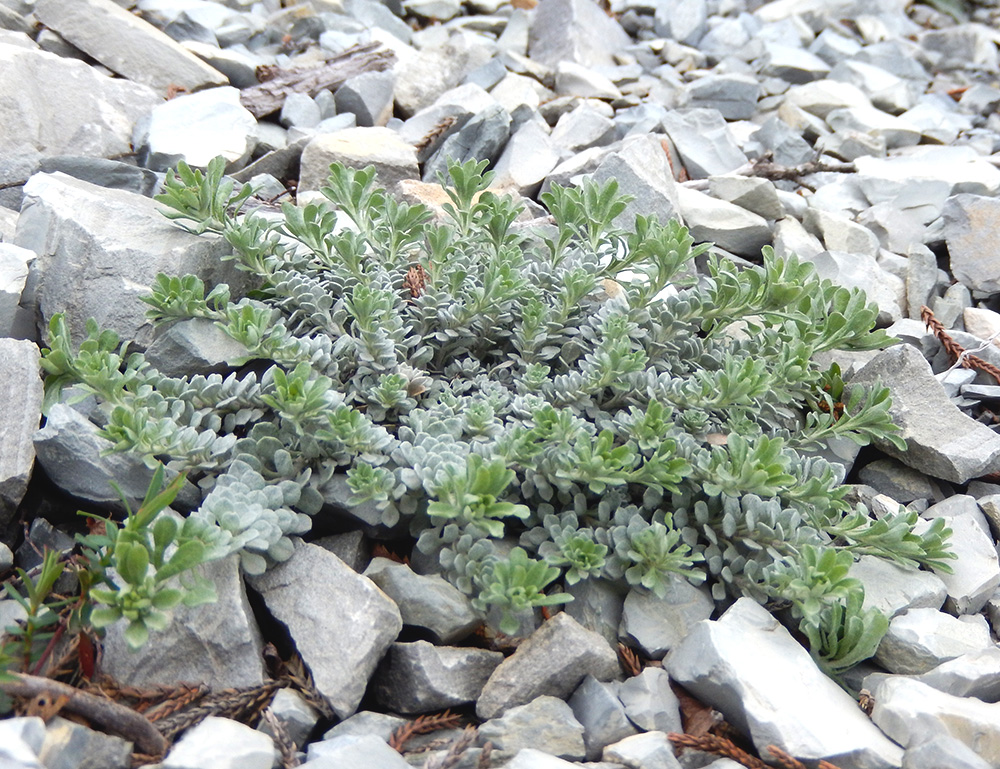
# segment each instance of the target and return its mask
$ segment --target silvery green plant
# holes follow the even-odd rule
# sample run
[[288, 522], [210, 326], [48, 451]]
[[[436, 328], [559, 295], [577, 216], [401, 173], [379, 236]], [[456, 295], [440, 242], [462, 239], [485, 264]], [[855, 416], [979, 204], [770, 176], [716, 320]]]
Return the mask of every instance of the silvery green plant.
[[53, 317], [45, 357], [47, 405], [57, 401], [65, 385], [98, 398], [102, 430], [115, 447], [186, 472], [210, 494], [196, 516], [227, 532], [226, 542], [244, 554], [244, 567], [257, 570], [288, 555], [287, 536], [304, 531], [307, 516], [335, 516], [364, 504], [380, 510], [382, 533], [415, 537], [417, 548], [482, 607], [500, 606], [508, 630], [518, 610], [551, 604], [556, 584], [601, 578], [660, 594], [677, 575], [708, 586], [721, 603], [742, 595], [795, 602], [818, 588], [822, 607], [794, 617], [830, 669], [867, 651], [880, 626], [864, 618], [855, 590], [825, 590], [829, 552], [838, 565], [865, 553], [911, 565], [945, 568], [947, 531], [942, 519], [918, 536], [908, 512], [876, 518], [845, 501], [844, 468], [819, 456], [831, 438], [901, 443], [889, 416], [888, 389], [845, 386], [837, 368], [821, 369], [813, 355], [831, 349], [877, 349], [893, 341], [874, 327], [878, 309], [861, 293], [819, 279], [809, 264], [764, 250], [761, 264], [743, 269], [697, 245], [683, 226], [638, 215], [628, 231], [617, 226], [628, 201], [613, 182], [554, 189], [541, 197], [551, 215], [529, 221], [518, 204], [491, 191], [484, 161], [451, 165], [444, 183], [448, 199], [441, 211], [399, 202], [375, 185], [375, 171], [333, 165], [320, 201], [274, 213], [244, 212], [250, 192], [229, 185], [215, 160], [202, 177], [181, 166], [158, 199], [170, 216], [190, 229], [227, 239], [237, 268], [251, 275], [255, 288], [243, 298], [188, 276], [158, 278], [147, 301], [151, 320], [160, 325], [196, 318], [211, 321], [247, 349], [228, 376], [167, 378], [93, 324], [81, 349], [73, 351], [62, 317]]

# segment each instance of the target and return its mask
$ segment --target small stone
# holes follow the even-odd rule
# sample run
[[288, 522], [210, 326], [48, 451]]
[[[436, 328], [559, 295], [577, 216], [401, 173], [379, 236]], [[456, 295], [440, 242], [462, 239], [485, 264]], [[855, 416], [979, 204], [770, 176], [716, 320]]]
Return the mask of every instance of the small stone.
[[768, 220], [777, 220], [784, 217], [785, 211], [773, 183], [765, 178], [735, 176], [709, 176], [709, 190], [713, 196], [739, 206]]
[[575, 153], [590, 147], [604, 146], [615, 140], [615, 123], [594, 109], [582, 105], [561, 116], [552, 131], [551, 142], [558, 147]]
[[274, 743], [270, 737], [234, 720], [210, 716], [183, 734], [170, 750], [161, 765], [165, 769], [272, 769], [275, 752]]
[[588, 673], [600, 680], [609, 680], [616, 677], [619, 671], [617, 656], [608, 643], [600, 636], [584, 628], [563, 611], [547, 621], [521, 644], [515, 653], [502, 662], [490, 677], [477, 704], [477, 716], [486, 719], [496, 717], [510, 709], [544, 695], [567, 697]]
[[773, 247], [776, 255], [780, 258], [785, 258], [793, 254], [802, 259], [810, 259], [825, 250], [823, 244], [813, 235], [807, 231], [798, 219], [788, 216], [776, 222], [773, 229]]
[[280, 111], [280, 122], [282, 126], [287, 127], [312, 128], [318, 125], [321, 119], [320, 107], [308, 94], [298, 92], [287, 95]]
[[204, 318], [192, 318], [176, 322], [156, 337], [146, 352], [146, 360], [163, 375], [175, 377], [229, 373], [250, 359], [250, 354], [246, 346], [235, 340], [216, 325], [214, 321]]
[[568, 603], [564, 610], [585, 628], [601, 635], [614, 648], [618, 642], [618, 630], [622, 615], [624, 598], [618, 585], [605, 579], [597, 578], [589, 578], [565, 587], [567, 592], [575, 599]]
[[933, 573], [899, 565], [881, 558], [865, 555], [852, 565], [849, 573], [850, 577], [860, 580], [865, 589], [864, 609], [876, 608], [890, 619], [913, 609], [940, 609], [948, 594], [942, 579]]
[[501, 716], [487, 721], [479, 727], [477, 740], [481, 746], [490, 741], [500, 757], [513, 755], [521, 750], [533, 745], [541, 746], [547, 754], [571, 760], [580, 760], [585, 756], [584, 728], [574, 716], [572, 709], [561, 699], [551, 696], [541, 696], [524, 705], [511, 708]]
[[996, 218], [1000, 212], [1000, 201], [979, 195], [960, 194], [948, 199], [944, 208], [945, 236], [951, 261], [951, 268], [956, 278], [972, 290], [987, 293], [1000, 292], [1000, 282], [995, 271], [1000, 265], [1000, 247], [995, 239]]
[[[948, 594], [945, 605], [945, 610], [958, 615], [979, 613], [1000, 585], [1000, 565], [992, 537], [973, 516], [962, 515], [954, 517], [945, 517], [946, 526], [954, 531], [949, 541], [949, 549], [956, 555], [956, 559], [948, 562], [952, 572], [935, 571], [945, 584]], [[921, 533], [930, 526], [930, 522], [918, 521], [914, 533]]]
[[307, 769], [410, 769], [410, 765], [399, 753], [378, 736], [368, 735], [343, 735], [310, 744], [307, 751], [307, 763], [299, 765]]
[[383, 558], [374, 558], [363, 574], [368, 577], [398, 605], [404, 625], [428, 630], [439, 644], [449, 644], [463, 639], [482, 623], [481, 615], [474, 610], [468, 597], [440, 576], [416, 574], [409, 566]]
[[43, 744], [38, 752], [38, 757], [47, 769], [86, 769], [90, 767], [101, 767], [101, 769], [129, 769], [131, 763], [132, 743], [116, 736], [93, 730], [81, 724], [77, 724], [60, 717], [56, 717], [48, 723]]
[[627, 716], [623, 702], [617, 697], [621, 684], [617, 682], [599, 682], [591, 676], [587, 676], [569, 699], [568, 703], [576, 718], [584, 728], [584, 741], [586, 748], [586, 760], [593, 761], [600, 757], [605, 746], [638, 732]]
[[536, 9], [529, 35], [529, 55], [532, 60], [554, 68], [561, 62], [572, 62], [588, 66], [610, 65], [614, 63], [613, 55], [630, 44], [631, 40], [617, 21], [608, 16], [593, 0], [547, 0]]
[[473, 702], [479, 697], [488, 678], [503, 659], [502, 653], [470, 648], [436, 646], [425, 641], [410, 643], [395, 643], [391, 645], [373, 680], [374, 692], [379, 702], [394, 712], [409, 714], [427, 713]]
[[127, 190], [150, 198], [159, 191], [161, 181], [156, 174], [144, 168], [113, 160], [83, 156], [63, 155], [42, 158], [39, 164], [39, 172], [52, 173], [60, 172], [78, 179], [106, 188]]
[[306, 145], [302, 152], [299, 191], [318, 190], [325, 186], [331, 164], [337, 162], [351, 168], [360, 169], [370, 165], [375, 165], [377, 183], [391, 192], [401, 180], [420, 178], [414, 148], [403, 141], [395, 131], [382, 127], [357, 127], [318, 136]]
[[889, 149], [912, 146], [919, 143], [921, 136], [920, 130], [902, 118], [895, 117], [872, 106], [860, 106], [833, 110], [826, 115], [827, 124], [835, 131], [857, 131], [885, 141], [885, 146]]
[[879, 242], [871, 231], [843, 216], [819, 209], [810, 208], [803, 219], [804, 226], [822, 240], [829, 251], [847, 252], [853, 255], [862, 254], [872, 257], [878, 256]]
[[744, 146], [744, 150], [750, 157], [758, 157], [767, 152], [771, 152], [775, 163], [787, 166], [795, 166], [812, 160], [815, 154], [811, 145], [794, 129], [778, 117], [774, 116], [765, 121], [761, 127], [751, 135], [750, 140]]
[[547, 131], [535, 121], [528, 121], [512, 135], [493, 168], [495, 175], [492, 185], [499, 192], [515, 193], [532, 199], [537, 194], [545, 177], [559, 163], [559, 155]]
[[923, 683], [903, 677], [889, 677], [873, 692], [875, 704], [871, 719], [887, 735], [905, 748], [914, 747], [936, 737], [950, 735], [972, 749], [992, 767], [1000, 763], [1000, 705], [985, 703], [974, 698], [957, 697], [938, 691]]
[[347, 112], [355, 114], [358, 127], [384, 126], [392, 116], [395, 84], [395, 74], [390, 70], [379, 72], [368, 72], [357, 75], [347, 81], [334, 93], [334, 102], [338, 113]]
[[202, 61], [155, 27], [110, 0], [39, 0], [34, 9], [36, 18], [82, 51], [129, 80], [147, 85], [163, 93], [172, 85], [191, 91], [228, 83], [226, 77]]
[[621, 93], [611, 80], [588, 68], [570, 61], [564, 61], [557, 64], [555, 84], [557, 93], [582, 98], [593, 98], [613, 100], [620, 97]]
[[968, 652], [940, 664], [916, 679], [940, 691], [959, 697], [974, 697], [985, 702], [994, 703], [1000, 701], [1000, 678], [996, 673], [1000, 664], [1000, 646], [992, 644], [980, 650]]
[[387, 743], [395, 731], [408, 723], [406, 719], [386, 714], [369, 711], [360, 711], [330, 728], [323, 736], [324, 741], [337, 737], [351, 735], [355, 736], [370, 735], [378, 737]]
[[888, 631], [881, 642], [875, 657], [876, 661], [891, 672], [901, 674], [918, 674], [925, 673], [940, 664], [963, 654], [981, 651], [990, 645], [990, 634], [986, 622], [965, 622], [931, 608], [910, 610], [892, 619]]
[[702, 179], [710, 176], [730, 173], [746, 164], [748, 159], [740, 150], [721, 115], [716, 110], [694, 109], [681, 112], [669, 112], [662, 117], [662, 125], [676, 148], [689, 175], [694, 179]]
[[657, 216], [662, 223], [677, 217], [679, 212], [678, 187], [674, 182], [668, 158], [660, 141], [651, 136], [635, 136], [624, 139], [619, 150], [604, 154], [597, 163], [591, 178], [601, 185], [613, 180], [617, 181], [619, 194], [633, 195], [633, 200], [627, 204], [623, 212], [615, 219], [614, 225], [625, 228], [633, 228], [637, 214]]
[[136, 124], [133, 141], [141, 163], [152, 170], [165, 171], [183, 161], [192, 166], [203, 168], [216, 156], [224, 156], [228, 169], [240, 168], [247, 163], [254, 148], [256, 121], [251, 113], [240, 104], [240, 91], [231, 87], [221, 87], [179, 96], [158, 106]]
[[747, 597], [738, 599], [717, 621], [707, 620], [697, 624], [666, 661], [670, 676], [707, 705], [717, 708], [763, 751], [770, 743], [801, 759], [825, 759], [844, 769], [886, 769], [899, 766], [902, 752], [875, 728], [851, 697], [820, 671], [809, 655], [766, 609]]
[[618, 695], [624, 707], [628, 719], [643, 731], [657, 731], [667, 733], [681, 732], [682, 728], [680, 704], [670, 685], [670, 677], [663, 668], [647, 667], [638, 675], [626, 679], [618, 689]]
[[758, 100], [761, 95], [761, 88], [756, 78], [750, 75], [734, 73], [722, 75], [712, 75], [694, 81], [686, 88], [692, 107], [710, 108], [716, 110], [727, 120], [745, 120], [750, 118], [756, 113]]
[[291, 558], [252, 578], [252, 586], [261, 593], [268, 610], [287, 626], [297, 649], [312, 672], [317, 687], [328, 699], [337, 715], [343, 718], [355, 711], [378, 661], [398, 634], [402, 624], [397, 606], [369, 580], [357, 574], [324, 548], [300, 542]]
[[716, 606], [709, 593], [696, 587], [679, 575], [672, 575], [665, 595], [661, 597], [643, 589], [633, 588], [625, 598], [619, 634], [622, 639], [634, 643], [651, 659], [660, 659], [683, 639], [695, 623], [710, 617]]
[[970, 747], [954, 737], [940, 735], [919, 743], [907, 750], [904, 755], [902, 765], [903, 769], [937, 769], [946, 766], [950, 769], [989, 769], [990, 765]]
[[711, 242], [737, 255], [752, 257], [759, 256], [762, 247], [771, 241], [771, 231], [765, 219], [738, 206], [716, 199], [696, 190], [678, 186], [677, 193], [680, 210], [685, 223], [696, 242]]
[[942, 495], [941, 488], [924, 474], [894, 459], [879, 459], [864, 466], [859, 473], [860, 481], [871, 486], [904, 505], [918, 499], [939, 499]]
[[764, 62], [760, 71], [763, 75], [781, 78], [789, 83], [802, 84], [822, 79], [830, 72], [830, 68], [825, 61], [803, 49], [797, 47], [769, 41], [764, 41]]
[[14, 518], [27, 489], [35, 458], [34, 438], [40, 421], [43, 393], [39, 370], [40, 354], [34, 342], [0, 338], [0, 412], [0, 480], [0, 530], [5, 530]]
[[851, 379], [852, 383], [869, 384], [879, 380], [890, 389], [893, 403], [889, 414], [901, 429], [898, 434], [908, 445], [903, 452], [885, 442], [875, 441], [882, 451], [931, 476], [958, 483], [962, 483], [1000, 469], [1000, 436], [964, 414], [952, 404], [935, 378], [928, 363], [916, 349], [908, 345], [898, 345], [880, 353]]
[[623, 765], [632, 769], [680, 769], [681, 765], [675, 755], [672, 743], [667, 739], [667, 735], [658, 731], [651, 731], [625, 738], [605, 748], [602, 757], [602, 761]]
[[[872, 178], [902, 183], [911, 188], [917, 186], [914, 182], [938, 181], [947, 184], [952, 194], [966, 193], [978, 196], [991, 196], [1000, 191], [1000, 171], [974, 149], [967, 146], [950, 146], [946, 147], [922, 146], [901, 155], [888, 158], [862, 157], [855, 161], [859, 179]], [[975, 207], [970, 205], [969, 215], [959, 210], [954, 211], [955, 221], [952, 231], [956, 237], [962, 233], [962, 228], [971, 225], [977, 228], [990, 221], [985, 213], [981, 214], [973, 221], [968, 221], [968, 217], [976, 215]], [[983, 210], [989, 210], [989, 205], [982, 205]], [[969, 258], [962, 252], [961, 259]], [[961, 247], [961, 239], [955, 242]]]
[[917, 84], [905, 80], [877, 66], [864, 62], [847, 60], [839, 62], [830, 72], [829, 79], [852, 83], [868, 96], [874, 106], [891, 114], [899, 114], [913, 107], [918, 97], [924, 92]]
[[786, 103], [797, 107], [812, 115], [825, 120], [830, 113], [837, 109], [866, 107], [871, 105], [870, 100], [861, 90], [852, 84], [830, 80], [821, 80], [790, 88], [786, 94]]
[[504, 769], [577, 769], [578, 763], [566, 761], [536, 749], [525, 748], [521, 750], [508, 762], [504, 765]]
[[[306, 701], [300, 693], [290, 688], [282, 688], [277, 691], [272, 699], [268, 709], [281, 725], [290, 740], [298, 747], [303, 746], [321, 717], [320, 713]], [[256, 728], [273, 739], [277, 738], [268, 720], [263, 718]]]
[[447, 177], [448, 159], [460, 163], [473, 159], [494, 160], [508, 140], [511, 127], [511, 116], [506, 109], [496, 102], [469, 119], [461, 129], [447, 137], [434, 154], [425, 163], [422, 179], [427, 182], [437, 181], [439, 172]]

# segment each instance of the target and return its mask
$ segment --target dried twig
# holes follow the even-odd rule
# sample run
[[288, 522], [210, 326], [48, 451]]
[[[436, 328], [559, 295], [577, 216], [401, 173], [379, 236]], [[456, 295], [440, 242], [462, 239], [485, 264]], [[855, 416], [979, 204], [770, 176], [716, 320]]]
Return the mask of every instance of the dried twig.
[[422, 715], [396, 729], [392, 734], [389, 741], [389, 745], [402, 754], [406, 742], [414, 736], [429, 733], [439, 730], [458, 727], [461, 717], [457, 714], [452, 714], [450, 710], [446, 710], [442, 713]]
[[267, 681], [260, 685], [238, 689], [233, 688], [211, 693], [202, 699], [196, 706], [161, 717], [156, 718], [157, 727], [164, 736], [171, 740], [181, 732], [212, 716], [226, 717], [253, 725], [258, 721], [262, 712], [270, 703], [276, 690], [287, 685], [286, 681]]
[[282, 722], [274, 714], [269, 706], [262, 714], [262, 721], [266, 722], [270, 730], [275, 744], [279, 751], [281, 758], [281, 766], [285, 769], [293, 769], [299, 765], [299, 761], [296, 755], [297, 746], [291, 738]]
[[133, 710], [115, 702], [49, 679], [17, 673], [11, 673], [12, 679], [0, 681], [0, 690], [12, 696], [30, 698], [45, 694], [53, 698], [67, 697], [64, 709], [100, 726], [107, 731], [133, 742], [138, 751], [147, 754], [161, 756], [165, 754], [168, 746], [167, 740], [147, 718]]
[[[807, 769], [807, 767], [801, 762], [774, 745], [769, 745], [767, 748], [777, 761], [777, 765], [783, 769]], [[817, 764], [816, 769], [839, 769], [836, 766], [824, 760], [820, 760]]]
[[982, 345], [974, 350], [966, 350], [948, 334], [941, 323], [927, 306], [921, 306], [921, 318], [925, 325], [939, 340], [949, 356], [954, 362], [952, 369], [962, 367], [982, 371], [992, 376], [1000, 385], [1000, 368], [971, 353], [988, 348], [999, 335], [994, 335]]
[[767, 765], [760, 759], [744, 751], [728, 739], [710, 734], [706, 734], [699, 736], [671, 733], [666, 736], [674, 746], [693, 749], [729, 758], [741, 764], [749, 769], [768, 769]]

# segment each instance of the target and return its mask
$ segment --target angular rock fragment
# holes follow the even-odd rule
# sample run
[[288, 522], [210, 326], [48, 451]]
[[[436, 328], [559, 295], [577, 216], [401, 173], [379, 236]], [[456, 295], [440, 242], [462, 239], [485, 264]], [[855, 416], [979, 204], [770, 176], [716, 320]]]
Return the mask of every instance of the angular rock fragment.
[[184, 733], [172, 747], [160, 766], [166, 769], [272, 769], [275, 749], [272, 739], [263, 733], [232, 719], [210, 716]]
[[576, 719], [569, 705], [558, 697], [540, 696], [526, 704], [509, 709], [501, 716], [487, 721], [479, 727], [477, 742], [483, 746], [489, 741], [501, 755], [512, 755], [529, 746], [539, 746], [545, 753], [570, 760], [581, 760], [585, 755], [584, 728]]
[[299, 191], [318, 190], [327, 184], [330, 164], [337, 162], [351, 168], [360, 169], [374, 164], [376, 170], [376, 183], [391, 192], [402, 179], [418, 179], [419, 175], [414, 148], [403, 141], [395, 131], [382, 127], [356, 127], [318, 136], [308, 143], [302, 152]]
[[677, 195], [682, 218], [696, 242], [711, 242], [739, 256], [758, 257], [763, 246], [771, 242], [771, 229], [765, 219], [739, 206], [717, 199], [693, 189], [678, 186]]
[[925, 673], [944, 662], [967, 653], [982, 651], [990, 646], [990, 631], [985, 619], [981, 617], [968, 617], [966, 622], [934, 609], [911, 609], [892, 620], [876, 654], [875, 660], [890, 672], [901, 674], [918, 674]]
[[747, 158], [739, 148], [721, 115], [714, 109], [692, 109], [666, 113], [662, 119], [663, 128], [669, 136], [682, 160], [683, 164], [691, 178], [698, 179], [730, 173], [746, 164]]
[[14, 517], [28, 486], [35, 458], [34, 436], [40, 423], [43, 392], [39, 366], [40, 357], [38, 347], [32, 342], [4, 338], [0, 340], [0, 430], [0, 531], [5, 530]]
[[129, 80], [149, 86], [164, 94], [171, 85], [190, 91], [227, 84], [227, 78], [150, 24], [110, 0], [40, 0], [35, 6], [35, 13], [39, 20], [78, 48]]
[[247, 280], [232, 262], [223, 262], [221, 258], [232, 250], [222, 238], [196, 236], [175, 226], [159, 212], [159, 205], [149, 198], [121, 190], [110, 190], [57, 173], [35, 175], [25, 186], [25, 203], [18, 221], [15, 243], [39, 254], [32, 269], [38, 271], [38, 282], [35, 294], [44, 333], [52, 314], [63, 311], [75, 345], [82, 341], [86, 319], [94, 317], [100, 329], [109, 329], [144, 346], [150, 342], [152, 327], [145, 313], [150, 307], [140, 299], [149, 293], [158, 272], [174, 275], [195, 274], [210, 286], [227, 282], [238, 297]]
[[594, 181], [602, 185], [613, 179], [618, 183], [618, 192], [634, 196], [623, 212], [615, 219], [615, 225], [630, 230], [634, 227], [636, 214], [656, 215], [662, 224], [673, 218], [679, 218], [680, 210], [678, 195], [679, 187], [675, 184], [668, 157], [659, 141], [653, 136], [635, 136], [625, 138], [620, 149], [605, 155], [598, 163], [592, 175]]
[[804, 648], [767, 611], [751, 599], [742, 597], [717, 621], [704, 621], [695, 626], [667, 661], [669, 675], [704, 702], [720, 710], [735, 727], [749, 736], [762, 753], [770, 743], [801, 759], [825, 759], [844, 769], [888, 769], [899, 766], [902, 752], [874, 727], [850, 696], [820, 671]]
[[587, 760], [597, 760], [606, 746], [639, 732], [628, 718], [624, 705], [617, 695], [622, 684], [618, 682], [601, 682], [588, 675], [567, 701], [576, 718], [584, 728], [584, 740]]
[[865, 589], [864, 608], [877, 608], [889, 619], [912, 609], [940, 609], [947, 595], [946, 587], [940, 577], [933, 573], [899, 565], [878, 557], [865, 555], [851, 566], [850, 577], [860, 580]]
[[619, 630], [619, 634], [623, 641], [637, 645], [650, 659], [660, 659], [680, 642], [697, 622], [709, 618], [715, 609], [715, 604], [709, 593], [696, 587], [679, 575], [672, 575], [664, 596], [658, 596], [648, 590], [632, 589], [625, 598]]
[[537, 697], [545, 695], [567, 697], [588, 673], [600, 680], [610, 680], [619, 674], [617, 656], [608, 643], [600, 636], [584, 628], [563, 611], [547, 621], [521, 644], [515, 652], [496, 668], [487, 683], [477, 703], [477, 716], [487, 719], [501, 715], [512, 707], [528, 703]]
[[428, 713], [473, 702], [477, 699], [490, 675], [503, 660], [502, 653], [470, 648], [436, 646], [425, 641], [410, 643], [395, 643], [390, 647], [373, 680], [374, 691], [378, 701], [393, 712], [408, 714]]
[[891, 347], [878, 355], [851, 379], [851, 383], [869, 385], [879, 381], [890, 389], [893, 404], [890, 411], [893, 420], [901, 429], [898, 434], [908, 445], [902, 452], [886, 442], [876, 441], [879, 449], [918, 470], [934, 477], [959, 483], [1000, 470], [1000, 436], [961, 412], [949, 399], [924, 358], [915, 348], [905, 344]]
[[326, 696], [338, 717], [343, 718], [356, 711], [375, 666], [403, 627], [397, 606], [369, 580], [357, 574], [332, 554], [320, 547], [306, 543], [299, 543], [290, 559], [273, 567], [263, 575], [253, 577], [250, 584], [261, 594], [268, 609], [278, 620], [287, 626], [292, 639], [312, 674], [318, 690]]
[[631, 43], [630, 39], [618, 22], [611, 18], [592, 0], [544, 0], [537, 9], [530, 29], [529, 44], [529, 55], [532, 60], [551, 67], [557, 66], [559, 62], [568, 61], [589, 66], [612, 65], [613, 55]]
[[124, 637], [126, 623], [117, 623], [108, 628], [104, 644], [103, 670], [121, 684], [144, 688], [188, 682], [204, 683], [214, 690], [261, 685], [264, 680], [263, 641], [247, 598], [236, 555], [204, 565], [200, 571], [213, 584], [217, 597], [216, 602], [191, 608], [180, 606], [173, 610], [170, 625], [152, 635], [149, 642], [137, 652], [129, 648]]

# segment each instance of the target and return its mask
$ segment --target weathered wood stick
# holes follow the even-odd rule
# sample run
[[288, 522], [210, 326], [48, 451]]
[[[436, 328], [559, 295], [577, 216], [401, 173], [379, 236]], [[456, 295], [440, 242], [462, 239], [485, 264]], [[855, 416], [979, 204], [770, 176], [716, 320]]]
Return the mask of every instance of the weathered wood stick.
[[14, 680], [0, 679], [0, 689], [9, 695], [21, 697], [35, 697], [42, 695], [69, 698], [64, 707], [67, 711], [83, 717], [108, 731], [132, 742], [138, 752], [158, 756], [164, 755], [169, 747], [168, 742], [152, 723], [139, 713], [111, 700], [95, 696], [65, 684], [47, 678], [18, 673], [10, 673]]
[[323, 90], [337, 88], [350, 78], [368, 71], [382, 71], [391, 66], [395, 59], [393, 52], [387, 49], [379, 49], [379, 43], [375, 42], [353, 47], [315, 67], [301, 67], [276, 71], [270, 79], [241, 91], [240, 98], [242, 105], [258, 119], [279, 110], [290, 93], [306, 93], [313, 97]]

